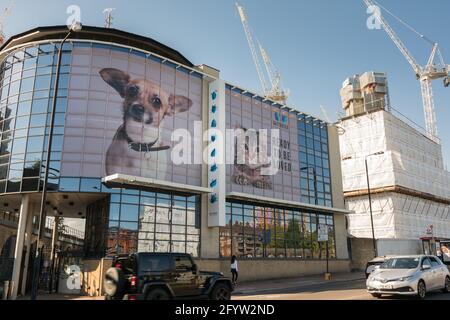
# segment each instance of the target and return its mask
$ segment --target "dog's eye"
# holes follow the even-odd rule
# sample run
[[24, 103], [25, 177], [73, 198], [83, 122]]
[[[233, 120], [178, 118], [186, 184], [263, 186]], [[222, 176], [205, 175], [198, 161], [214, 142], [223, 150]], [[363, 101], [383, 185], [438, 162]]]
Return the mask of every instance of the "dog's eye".
[[136, 86], [132, 86], [128, 87], [127, 91], [127, 95], [128, 97], [133, 98], [137, 97], [139, 92], [139, 88]]
[[156, 108], [160, 108], [162, 103], [159, 97], [153, 97], [152, 99], [151, 97], [151, 102], [154, 107]]

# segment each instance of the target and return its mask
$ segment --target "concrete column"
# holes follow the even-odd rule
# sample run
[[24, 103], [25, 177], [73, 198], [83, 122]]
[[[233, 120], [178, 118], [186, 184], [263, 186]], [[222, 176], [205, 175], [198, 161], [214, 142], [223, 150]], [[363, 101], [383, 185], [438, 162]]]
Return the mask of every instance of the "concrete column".
[[19, 283], [21, 268], [22, 256], [23, 250], [27, 219], [29, 215], [29, 201], [30, 203], [29, 195], [25, 195], [22, 197], [22, 201], [20, 209], [20, 215], [18, 228], [17, 233], [16, 245], [15, 249], [14, 260], [13, 272], [11, 284], [11, 295], [10, 299], [15, 300], [17, 297], [19, 289]]
[[[208, 211], [208, 195], [205, 194], [201, 196], [201, 248], [200, 257], [205, 259], [216, 259], [220, 257], [219, 246], [219, 228], [212, 228], [208, 227], [209, 212]], [[202, 111], [203, 119], [208, 119], [209, 115], [209, 82], [214, 79], [209, 79], [209, 81], [206, 80], [203, 81], [203, 98]], [[202, 162], [202, 186], [208, 187], [208, 165]], [[201, 66], [201, 70], [206, 73], [218, 78], [219, 76], [219, 72], [207, 66]], [[207, 130], [209, 126], [208, 121], [203, 121], [203, 132]], [[204, 151], [205, 150], [209, 142], [203, 142], [202, 146]]]
[[27, 277], [28, 275], [26, 271], [28, 270], [29, 264], [31, 247], [33, 232], [33, 214], [35, 211], [36, 207], [33, 203], [30, 206], [30, 211], [26, 224], [26, 234], [25, 245], [27, 249], [26, 252], [26, 256], [24, 257], [25, 261], [24, 264], [24, 268], [25, 272], [23, 272], [22, 283], [22, 285], [20, 293], [25, 296], [26, 290], [26, 283]]

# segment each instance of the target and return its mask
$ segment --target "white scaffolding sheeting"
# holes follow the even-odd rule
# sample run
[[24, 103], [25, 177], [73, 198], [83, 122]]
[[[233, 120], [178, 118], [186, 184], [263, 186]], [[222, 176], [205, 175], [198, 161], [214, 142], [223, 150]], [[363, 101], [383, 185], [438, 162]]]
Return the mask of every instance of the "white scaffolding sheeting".
[[[446, 201], [450, 201], [450, 173], [444, 169], [441, 146], [432, 141], [410, 126], [390, 113], [382, 111], [342, 120], [341, 126], [345, 131], [340, 137], [344, 193], [357, 192], [364, 194], [367, 190], [365, 159], [367, 160], [371, 190], [389, 187], [402, 187], [408, 189], [412, 195], [393, 193], [392, 189], [381, 193], [373, 194], [372, 205], [376, 238], [415, 239], [425, 236], [427, 227], [434, 225], [435, 237], [450, 238], [450, 207]], [[368, 195], [350, 197], [346, 199], [347, 209], [356, 213], [348, 215], [349, 223], [349, 232], [353, 237], [372, 238]]]
[[[380, 111], [345, 120], [341, 124], [345, 132], [340, 138], [344, 192], [355, 191], [367, 189], [365, 162], [367, 156], [371, 188], [377, 188], [393, 186], [400, 186], [444, 198], [450, 199], [450, 173], [444, 169], [441, 146], [433, 142], [419, 132], [388, 112]], [[384, 154], [373, 155], [380, 152]]]
[[[395, 193], [374, 194], [372, 198], [373, 217], [375, 234], [375, 238], [380, 239], [386, 238], [397, 239], [417, 239], [426, 236], [426, 231], [429, 226], [433, 225], [434, 236], [441, 238], [450, 238], [450, 206], [412, 196]], [[364, 196], [347, 199], [348, 209], [356, 213], [348, 215], [348, 231], [350, 235], [359, 238], [371, 238], [372, 236], [368, 197]]]

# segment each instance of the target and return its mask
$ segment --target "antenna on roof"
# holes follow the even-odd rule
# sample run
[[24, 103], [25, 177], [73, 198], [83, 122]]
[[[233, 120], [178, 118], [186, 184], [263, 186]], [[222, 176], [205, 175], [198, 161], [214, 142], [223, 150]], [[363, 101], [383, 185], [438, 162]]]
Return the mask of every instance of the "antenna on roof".
[[105, 23], [105, 28], [112, 28], [113, 19], [112, 12], [117, 9], [114, 8], [108, 8], [104, 10], [103, 13], [106, 14]]

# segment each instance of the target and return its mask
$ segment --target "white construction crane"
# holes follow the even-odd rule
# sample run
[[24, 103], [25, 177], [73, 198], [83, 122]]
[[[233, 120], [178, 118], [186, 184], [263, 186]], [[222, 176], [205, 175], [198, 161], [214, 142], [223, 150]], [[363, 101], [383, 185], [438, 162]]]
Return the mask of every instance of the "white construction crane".
[[[422, 94], [426, 128], [427, 134], [429, 138], [438, 143], [439, 143], [437, 128], [437, 124], [432, 86], [432, 81], [438, 79], [444, 78], [444, 84], [447, 88], [450, 84], [450, 77], [449, 73], [450, 69], [450, 65], [445, 64], [439, 49], [439, 45], [418, 32], [413, 28], [397, 17], [388, 10], [373, 0], [362, 0], [369, 7], [377, 10], [373, 10], [375, 16], [391, 39], [412, 67], [418, 80], [420, 81]], [[381, 14], [381, 10], [379, 8], [383, 9], [411, 30], [417, 34], [423, 39], [432, 44], [432, 52], [425, 67], [420, 66], [399, 37], [386, 20]], [[439, 62], [435, 64], [436, 54], [439, 58]]]
[[103, 13], [106, 14], [105, 21], [105, 28], [112, 28], [113, 21], [113, 17], [112, 12], [117, 9], [113, 8], [108, 8], [104, 10]]
[[289, 91], [284, 91], [281, 87], [281, 76], [277, 70], [274, 67], [266, 50], [258, 43], [259, 50], [268, 76], [268, 82], [262, 68], [259, 56], [254, 42], [252, 33], [249, 25], [247, 16], [243, 7], [236, 3], [236, 6], [245, 32], [250, 49], [263, 90], [265, 97], [279, 103], [286, 104], [289, 95]]
[[4, 24], [12, 9], [16, 1], [14, 0], [10, 0], [10, 1], [7, 7], [4, 8], [0, 15], [0, 45], [2, 45], [4, 43], [5, 39], [4, 28]]

